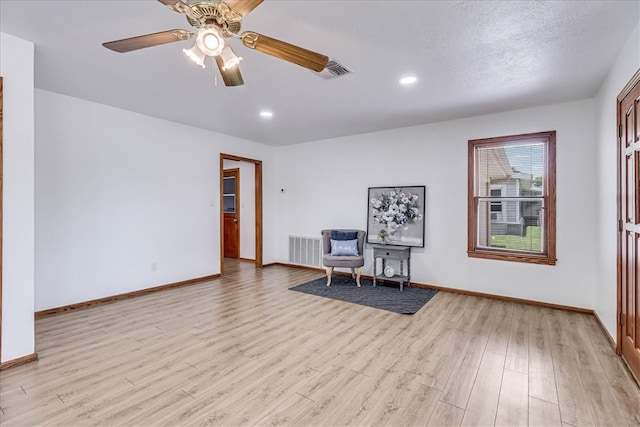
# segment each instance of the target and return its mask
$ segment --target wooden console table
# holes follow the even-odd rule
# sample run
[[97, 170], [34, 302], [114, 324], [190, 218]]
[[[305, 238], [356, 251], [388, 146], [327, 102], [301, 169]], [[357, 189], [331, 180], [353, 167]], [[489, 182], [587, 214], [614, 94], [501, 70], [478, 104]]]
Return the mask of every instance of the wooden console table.
[[[382, 245], [370, 245], [373, 249], [373, 285], [375, 287], [378, 279], [398, 282], [400, 285], [400, 291], [403, 291], [403, 285], [410, 286], [410, 280], [411, 276], [410, 263], [411, 247]], [[400, 271], [389, 275], [385, 274], [386, 264], [386, 260], [398, 260], [400, 265]], [[380, 257], [382, 264], [382, 270], [378, 275], [377, 270], [377, 261]], [[406, 273], [404, 270], [404, 265], [406, 262]]]

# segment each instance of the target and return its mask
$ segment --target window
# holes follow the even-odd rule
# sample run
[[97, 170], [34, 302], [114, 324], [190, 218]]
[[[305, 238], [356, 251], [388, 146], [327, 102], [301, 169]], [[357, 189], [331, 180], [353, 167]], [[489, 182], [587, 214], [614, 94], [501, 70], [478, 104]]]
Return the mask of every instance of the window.
[[469, 140], [468, 153], [468, 256], [473, 257], [555, 265], [555, 131], [475, 140]]
[[[492, 201], [490, 207], [491, 205], [491, 220], [499, 221], [502, 220], [502, 216], [503, 206], [502, 202], [498, 201]], [[502, 188], [493, 188], [494, 186], [491, 187], [490, 194], [492, 197], [499, 198], [502, 194]]]
[[223, 199], [224, 205], [223, 209], [225, 213], [235, 213], [236, 207], [236, 199], [235, 201], [236, 193], [236, 184], [235, 177], [223, 177]]

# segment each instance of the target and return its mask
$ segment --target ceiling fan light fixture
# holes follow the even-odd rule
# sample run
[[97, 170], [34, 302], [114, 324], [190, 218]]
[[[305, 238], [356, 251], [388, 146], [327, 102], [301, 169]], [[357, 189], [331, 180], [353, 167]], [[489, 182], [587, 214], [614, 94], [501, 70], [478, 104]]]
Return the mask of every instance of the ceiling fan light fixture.
[[183, 52], [197, 64], [204, 68], [206, 67], [204, 61], [206, 57], [205, 53], [200, 50], [197, 45], [195, 45], [190, 49], [183, 49]]
[[223, 60], [224, 66], [222, 67], [225, 71], [230, 69], [238, 65], [243, 58], [235, 55], [230, 46], [226, 45], [220, 54], [221, 59]]
[[196, 40], [196, 44], [203, 53], [208, 56], [216, 56], [220, 54], [225, 46], [224, 39], [220, 35], [217, 30], [213, 27], [204, 28], [199, 31]]

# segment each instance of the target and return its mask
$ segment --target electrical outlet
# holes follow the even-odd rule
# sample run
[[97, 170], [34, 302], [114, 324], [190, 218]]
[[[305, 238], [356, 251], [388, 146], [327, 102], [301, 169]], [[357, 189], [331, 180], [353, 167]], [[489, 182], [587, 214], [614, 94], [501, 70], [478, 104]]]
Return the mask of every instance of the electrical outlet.
[[151, 271], [153, 272], [157, 271], [157, 262], [152, 262], [151, 265]]

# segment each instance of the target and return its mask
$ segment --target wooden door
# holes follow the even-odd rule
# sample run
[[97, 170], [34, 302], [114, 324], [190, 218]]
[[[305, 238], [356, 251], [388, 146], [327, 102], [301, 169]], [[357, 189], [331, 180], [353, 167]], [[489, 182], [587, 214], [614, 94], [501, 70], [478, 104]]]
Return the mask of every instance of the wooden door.
[[618, 349], [636, 376], [640, 379], [640, 315], [639, 311], [640, 245], [640, 113], [640, 74], [639, 72], [618, 97], [618, 172], [619, 201], [618, 270]]
[[239, 169], [230, 169], [224, 171], [223, 186], [223, 204], [224, 226], [224, 257], [233, 258], [239, 258], [240, 254], [240, 219], [239, 208], [240, 204], [239, 179]]

